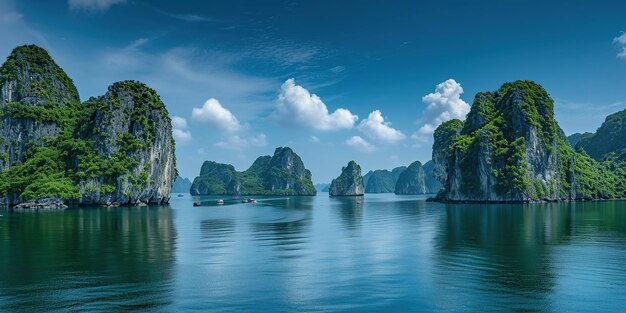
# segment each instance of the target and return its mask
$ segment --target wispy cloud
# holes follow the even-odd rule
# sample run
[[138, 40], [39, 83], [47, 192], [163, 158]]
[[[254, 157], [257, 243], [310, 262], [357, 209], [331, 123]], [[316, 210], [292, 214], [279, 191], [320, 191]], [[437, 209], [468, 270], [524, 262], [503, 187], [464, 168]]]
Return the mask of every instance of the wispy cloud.
[[613, 44], [619, 47], [620, 48], [620, 52], [616, 55], [617, 58], [622, 59], [626, 59], [626, 33], [622, 30], [619, 35], [613, 39]]
[[359, 136], [354, 136], [346, 140], [346, 145], [347, 145], [359, 151], [364, 152], [372, 152], [376, 150], [376, 147], [368, 142], [366, 140]]
[[112, 6], [117, 4], [121, 4], [126, 2], [126, 0], [68, 0], [68, 5], [71, 10], [78, 10], [101, 11], [106, 11]]

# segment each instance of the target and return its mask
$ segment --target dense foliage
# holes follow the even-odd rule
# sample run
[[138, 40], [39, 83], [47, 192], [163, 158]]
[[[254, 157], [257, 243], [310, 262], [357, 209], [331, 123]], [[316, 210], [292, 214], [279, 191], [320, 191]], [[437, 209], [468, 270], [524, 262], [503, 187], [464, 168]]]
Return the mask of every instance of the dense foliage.
[[355, 161], [351, 160], [347, 165], [348, 166], [342, 168], [341, 174], [336, 178], [332, 180], [329, 190], [329, 194], [332, 196], [348, 196], [363, 195], [364, 191], [363, 181], [363, 177], [361, 175], [361, 168]]
[[[454, 185], [448, 180], [442, 198], [452, 191], [470, 199], [493, 199], [492, 190], [497, 195], [496, 199], [504, 201], [518, 201], [609, 198], [624, 197], [626, 190], [623, 186], [624, 171], [615, 152], [613, 160], [598, 162], [581, 151], [576, 152], [568, 143], [567, 139], [553, 117], [553, 101], [542, 87], [532, 81], [518, 81], [511, 83], [505, 83], [498, 91], [478, 93], [461, 131], [457, 133], [460, 121], [446, 122], [435, 131], [434, 158], [438, 151], [444, 151], [448, 179], [454, 178]], [[614, 136], [620, 137], [619, 127], [612, 126], [603, 139], [617, 150], [624, 141], [615, 140]], [[608, 118], [613, 125], [622, 123], [620, 117]], [[580, 140], [578, 147], [584, 142], [585, 134], [571, 140]]]
[[594, 134], [586, 133], [577, 143], [576, 147], [584, 150], [591, 157], [599, 161], [607, 159], [626, 161], [623, 157], [626, 153], [626, 109], [607, 116], [603, 123]]
[[[16, 48], [0, 68], [0, 86], [10, 86], [11, 96], [7, 103], [0, 103], [0, 113], [3, 125], [16, 125], [25, 138], [19, 142], [14, 138], [1, 138], [5, 144], [1, 162], [5, 170], [0, 175], [0, 194], [9, 198], [11, 202], [30, 201], [46, 198], [58, 198], [66, 200], [78, 200], [84, 193], [95, 192], [105, 194], [112, 193], [123, 184], [133, 184], [140, 188], [150, 183], [147, 172], [149, 168], [144, 168], [139, 175], [130, 177], [128, 181], [119, 181], [119, 177], [137, 165], [137, 154], [153, 140], [158, 130], [154, 120], [161, 120], [169, 125], [170, 121], [165, 108], [155, 91], [140, 83], [131, 81], [119, 82], [110, 87], [107, 95], [97, 98], [92, 98], [81, 104], [74, 84], [61, 68], [56, 64], [44, 49], [30, 45]], [[118, 130], [114, 136], [108, 133], [111, 121], [115, 117], [130, 121], [129, 129]], [[81, 185], [91, 179], [102, 180], [97, 191]], [[49, 136], [36, 140], [29, 137], [39, 129], [48, 130]], [[120, 99], [131, 100], [132, 106], [121, 108]], [[8, 153], [25, 146], [24, 154]], [[174, 144], [173, 139], [169, 144], [173, 152]]]
[[406, 168], [400, 175], [397, 181], [395, 188], [395, 194], [423, 194], [427, 192], [425, 184], [424, 170], [422, 165], [420, 161], [415, 161]]

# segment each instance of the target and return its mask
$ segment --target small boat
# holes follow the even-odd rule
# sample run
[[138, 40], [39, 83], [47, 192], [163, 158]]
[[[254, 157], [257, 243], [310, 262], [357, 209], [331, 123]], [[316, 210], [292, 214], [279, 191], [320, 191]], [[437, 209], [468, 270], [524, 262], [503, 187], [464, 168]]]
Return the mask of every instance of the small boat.
[[178, 197], [184, 197], [184, 195], [182, 194], [178, 194]]
[[248, 199], [242, 199], [242, 201], [240, 202], [244, 203], [248, 203], [251, 201]]
[[257, 203], [257, 200], [255, 199], [249, 199], [249, 202], [252, 203]]
[[193, 202], [193, 206], [201, 206], [201, 202]]
[[215, 202], [218, 204], [224, 204], [224, 200], [220, 199]]

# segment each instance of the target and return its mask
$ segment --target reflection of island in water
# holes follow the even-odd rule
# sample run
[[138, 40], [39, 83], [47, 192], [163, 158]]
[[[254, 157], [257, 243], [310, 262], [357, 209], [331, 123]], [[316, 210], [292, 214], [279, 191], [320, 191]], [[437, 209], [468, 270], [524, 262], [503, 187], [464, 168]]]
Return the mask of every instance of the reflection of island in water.
[[333, 197], [329, 198], [331, 209], [339, 214], [343, 223], [345, 228], [351, 231], [352, 235], [356, 235], [355, 231], [359, 230], [361, 228], [363, 220], [363, 205], [364, 197], [358, 196], [347, 196], [345, 197]]
[[[84, 208], [53, 212], [35, 212], [11, 213], [0, 221], [0, 273], [2, 284], [22, 287], [12, 289], [10, 301], [4, 301], [0, 306], [1, 310], [18, 310], [37, 307], [41, 310], [49, 310], [58, 307], [70, 306], [77, 310], [93, 310], [106, 309], [107, 303], [120, 303], [119, 309], [153, 309], [171, 303], [173, 266], [175, 262], [175, 229], [172, 220], [172, 210], [167, 206], [155, 207]], [[63, 288], [72, 292], [63, 293]]]
[[251, 226], [256, 240], [260, 241], [262, 245], [272, 246], [276, 250], [282, 252], [277, 256], [280, 258], [288, 258], [299, 257], [303, 255], [303, 245], [308, 238], [307, 232], [309, 231], [312, 222], [311, 217], [311, 212], [313, 208], [313, 198], [309, 197], [292, 197], [282, 199], [262, 201], [262, 203], [281, 208], [281, 210], [276, 210], [272, 209], [263, 213], [254, 220]]
[[[447, 205], [445, 217], [435, 239], [438, 274], [446, 278], [445, 284], [466, 283], [468, 275], [474, 278], [480, 285], [489, 290], [507, 290], [512, 294], [523, 296], [531, 296], [539, 301], [555, 287], [557, 274], [554, 249], [559, 246], [584, 243], [585, 238], [590, 238], [600, 232], [626, 232], [626, 210], [619, 210], [620, 202], [591, 202], [589, 203], [559, 203], [535, 205]], [[519, 309], [533, 309], [532, 306]]]

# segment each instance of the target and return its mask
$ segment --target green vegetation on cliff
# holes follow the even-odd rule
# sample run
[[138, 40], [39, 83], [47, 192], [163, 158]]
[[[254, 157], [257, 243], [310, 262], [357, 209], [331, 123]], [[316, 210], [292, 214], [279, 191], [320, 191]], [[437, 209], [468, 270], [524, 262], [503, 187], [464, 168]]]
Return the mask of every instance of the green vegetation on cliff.
[[[165, 108], [155, 91], [140, 83], [131, 81], [114, 83], [105, 96], [90, 99], [82, 104], [72, 81], [44, 49], [31, 45], [15, 48], [0, 69], [0, 119], [0, 136], [5, 144], [0, 146], [0, 196], [5, 203], [12, 204], [49, 198], [81, 203], [100, 203], [111, 201], [126, 203], [134, 201], [161, 202], [169, 197], [169, 188], [175, 176], [174, 148], [169, 117]], [[160, 149], [159, 163], [147, 160], [155, 147]], [[155, 180], [155, 175], [167, 180], [172, 179], [170, 183]], [[154, 143], [158, 139], [165, 142]]]
[[275, 150], [274, 156], [262, 156], [256, 159], [250, 168], [242, 172], [237, 172], [232, 165], [218, 163], [211, 161], [205, 161], [200, 171], [200, 175], [194, 179], [190, 192], [195, 195], [315, 195], [316, 191], [311, 180], [311, 172], [305, 168], [300, 157], [288, 147], [280, 147]]
[[421, 162], [417, 161], [411, 164], [410, 164], [408, 168], [400, 174], [395, 187], [395, 194], [425, 194], [427, 191], [425, 184], [425, 177], [423, 168]]
[[626, 109], [607, 116], [605, 120], [595, 133], [586, 133], [582, 135], [579, 141], [574, 147], [582, 149], [591, 157], [599, 161], [607, 160], [620, 161], [626, 161]]
[[623, 167], [615, 163], [600, 163], [583, 153], [576, 152], [566, 141], [554, 118], [553, 101], [542, 87], [532, 81], [518, 81], [511, 83], [505, 83], [498, 91], [478, 93], [460, 133], [454, 132], [460, 121], [444, 123], [435, 132], [435, 142], [433, 146], [433, 158], [444, 175], [440, 179], [446, 190], [439, 196], [454, 201], [525, 201], [609, 198], [624, 197], [626, 190], [620, 180], [624, 178]]
[[362, 196], [364, 193], [363, 178], [361, 175], [361, 169], [359, 165], [354, 161], [350, 161], [345, 168], [343, 166], [340, 176], [332, 180], [329, 190], [329, 195], [334, 196]]

